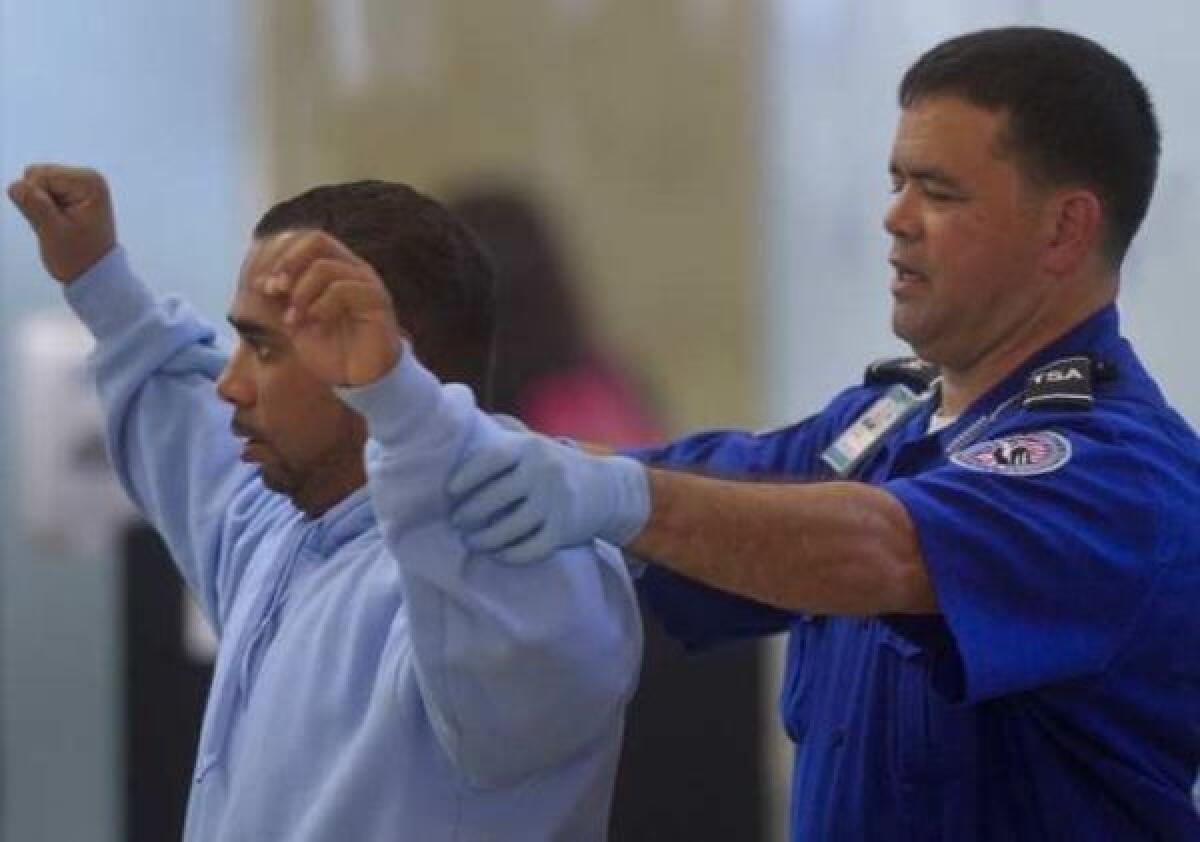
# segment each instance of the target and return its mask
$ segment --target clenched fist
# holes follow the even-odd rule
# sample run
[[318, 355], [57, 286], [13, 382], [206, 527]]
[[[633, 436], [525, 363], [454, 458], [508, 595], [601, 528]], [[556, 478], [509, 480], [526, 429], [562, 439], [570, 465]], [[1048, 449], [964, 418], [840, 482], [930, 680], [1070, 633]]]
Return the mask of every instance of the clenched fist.
[[36, 165], [27, 168], [22, 177], [9, 186], [7, 194], [30, 224], [38, 239], [41, 258], [46, 269], [59, 283], [68, 284], [83, 273], [113, 248], [116, 242], [114, 215], [107, 185], [102, 175], [90, 169], [56, 165]]

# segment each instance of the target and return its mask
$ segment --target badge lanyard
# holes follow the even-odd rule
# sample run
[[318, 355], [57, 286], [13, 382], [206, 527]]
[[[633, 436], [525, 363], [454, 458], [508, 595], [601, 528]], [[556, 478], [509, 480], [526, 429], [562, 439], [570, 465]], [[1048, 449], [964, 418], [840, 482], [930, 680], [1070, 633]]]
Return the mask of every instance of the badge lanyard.
[[[939, 392], [935, 387], [922, 394], [916, 394], [906, 386], [897, 384], [867, 409], [854, 424], [839, 436], [822, 455], [822, 459], [842, 480], [851, 477], [864, 462], [874, 454], [883, 439]], [[1013, 406], [1023, 396], [1019, 393], [1004, 401], [988, 413], [978, 418], [951, 440], [944, 450], [945, 456], [949, 457], [976, 442], [1000, 414]]]
[[849, 478], [877, 449], [882, 440], [938, 392], [933, 388], [919, 395], [904, 385], [895, 383], [823, 452], [821, 459], [842, 479]]

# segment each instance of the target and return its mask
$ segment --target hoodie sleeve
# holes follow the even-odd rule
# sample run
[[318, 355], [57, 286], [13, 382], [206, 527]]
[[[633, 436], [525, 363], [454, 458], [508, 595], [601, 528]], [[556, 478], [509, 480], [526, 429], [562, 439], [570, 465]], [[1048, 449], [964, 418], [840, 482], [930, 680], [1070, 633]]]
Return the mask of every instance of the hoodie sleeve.
[[367, 450], [368, 483], [385, 542], [401, 573], [418, 682], [439, 740], [454, 763], [475, 786], [508, 786], [572, 758], [593, 743], [619, 738], [624, 708], [634, 689], [640, 665], [642, 633], [634, 592], [622, 558], [613, 548], [598, 543], [567, 549], [528, 566], [507, 566], [467, 550], [450, 524], [445, 482], [460, 454], [502, 431], [496, 422], [477, 409], [470, 391], [459, 385], [441, 386], [408, 349], [392, 372], [364, 388], [338, 390], [348, 404], [366, 417], [371, 438]]
[[164, 538], [173, 557], [206, 614], [218, 629], [239, 572], [222, 563], [241, 519], [253, 517], [269, 495], [255, 494], [254, 470], [239, 461], [239, 443], [230, 430], [230, 410], [217, 397], [214, 385], [227, 357], [217, 345], [213, 328], [198, 318], [186, 304], [174, 299], [158, 300], [131, 271], [123, 249], [117, 247], [64, 290], [68, 303], [97, 341], [89, 362], [103, 408], [107, 452], [126, 492]]

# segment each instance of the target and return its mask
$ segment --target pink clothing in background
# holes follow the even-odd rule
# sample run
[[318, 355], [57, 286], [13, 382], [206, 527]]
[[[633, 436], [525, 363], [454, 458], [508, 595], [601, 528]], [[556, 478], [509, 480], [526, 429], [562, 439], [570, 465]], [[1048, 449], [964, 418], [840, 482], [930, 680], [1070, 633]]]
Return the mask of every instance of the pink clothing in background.
[[639, 446], [661, 440], [661, 430], [642, 406], [642, 401], [628, 383], [601, 366], [587, 365], [544, 376], [527, 386], [521, 397], [517, 415], [532, 428], [547, 435], [564, 436], [590, 443], [619, 447]]

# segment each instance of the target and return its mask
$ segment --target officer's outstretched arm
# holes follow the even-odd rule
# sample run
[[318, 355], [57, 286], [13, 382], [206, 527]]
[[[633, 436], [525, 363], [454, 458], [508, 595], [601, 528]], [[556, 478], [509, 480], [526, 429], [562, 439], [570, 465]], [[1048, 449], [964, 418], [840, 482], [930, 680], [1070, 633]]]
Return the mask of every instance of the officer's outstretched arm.
[[937, 608], [935, 596], [923, 561], [914, 526], [904, 506], [887, 491], [862, 483], [765, 484], [730, 481], [654, 469], [648, 471], [653, 506], [645, 527], [629, 545], [630, 551], [704, 583], [790, 610], [827, 614], [933, 613]]
[[452, 475], [447, 491], [455, 501], [454, 523], [472, 547], [512, 562], [533, 561], [555, 550], [597, 537], [621, 546], [643, 558], [715, 587], [789, 610], [846, 614], [927, 613], [938, 609], [911, 519], [902, 504], [886, 491], [860, 483], [769, 484], [729, 481], [646, 467], [627, 457], [593, 455], [540, 436], [511, 432], [469, 455]]

